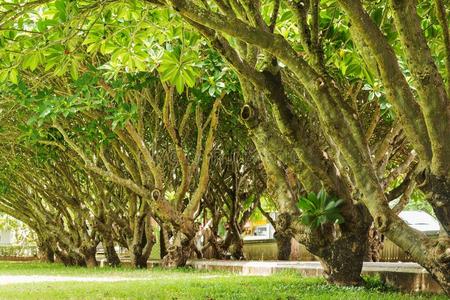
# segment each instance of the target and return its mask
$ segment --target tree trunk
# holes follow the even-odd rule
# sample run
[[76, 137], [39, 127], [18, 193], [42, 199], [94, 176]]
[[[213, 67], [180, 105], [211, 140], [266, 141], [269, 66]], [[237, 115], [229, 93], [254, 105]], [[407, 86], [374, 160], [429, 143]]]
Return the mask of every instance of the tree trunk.
[[289, 229], [291, 222], [291, 216], [286, 213], [281, 213], [275, 221], [275, 232], [274, 237], [276, 241], [278, 250], [277, 257], [278, 260], [289, 260], [291, 252], [291, 247], [292, 233]]
[[160, 225], [159, 237], [160, 247], [160, 258], [162, 259], [167, 255], [166, 242], [167, 244], [168, 235], [167, 231]]
[[38, 246], [38, 257], [41, 262], [50, 263], [54, 263], [55, 261], [55, 253], [53, 249], [46, 243], [40, 243]]
[[48, 263], [54, 263], [55, 259], [55, 255], [53, 250], [49, 248], [47, 248], [41, 257], [41, 261]]
[[369, 230], [368, 237], [368, 245], [364, 261], [374, 262], [376, 262], [380, 261], [381, 256], [384, 245], [384, 235], [382, 234], [372, 225]]
[[131, 251], [130, 256], [131, 261], [131, 265], [135, 268], [140, 269], [146, 269], [147, 267], [147, 263], [148, 257], [143, 256], [141, 251]]
[[[450, 296], [450, 238], [446, 235], [441, 236], [438, 238], [431, 238], [419, 232], [412, 228], [396, 215], [391, 215], [383, 216], [388, 220], [382, 232], [392, 241], [395, 243], [428, 271], [433, 278], [438, 282], [446, 294]], [[382, 219], [381, 215], [374, 220], [379, 220], [382, 226], [383, 219]]]
[[148, 267], [147, 263], [149, 256], [147, 253], [144, 253], [144, 248], [142, 247], [143, 241], [141, 241], [137, 244], [135, 244], [131, 247], [130, 252], [131, 265], [135, 268], [141, 269], [142, 268], [144, 269]]
[[345, 223], [337, 225], [335, 224], [326, 224], [315, 230], [307, 230], [300, 233], [296, 233], [295, 238], [301, 243], [313, 254], [318, 257], [324, 269], [325, 276], [328, 282], [333, 284], [345, 286], [355, 286], [362, 285], [364, 282], [361, 276], [361, 272], [365, 255], [367, 251], [369, 226], [372, 222], [367, 210], [364, 206], [359, 205], [354, 207], [352, 218], [348, 218]]
[[104, 239], [103, 242], [104, 250], [108, 265], [112, 267], [116, 267], [120, 266], [121, 262], [119, 257], [116, 251], [114, 245], [114, 241], [113, 243], [112, 239]]
[[57, 250], [56, 252], [55, 250], [56, 259], [61, 262], [66, 266], [78, 266], [85, 267], [86, 263], [84, 259], [80, 254], [73, 252], [69, 251], [69, 252]]
[[426, 178], [426, 182], [421, 188], [426, 192], [426, 196], [428, 201], [432, 207], [436, 216], [443, 228], [447, 235], [450, 236], [450, 180], [444, 177], [440, 177], [430, 174]]
[[168, 268], [182, 267], [186, 265], [187, 261], [190, 257], [193, 246], [193, 238], [196, 234], [192, 234], [192, 238], [180, 231], [179, 230], [172, 238], [173, 240], [171, 244], [167, 249], [168, 253], [164, 257], [162, 261], [162, 266]]
[[244, 260], [245, 258], [243, 248], [243, 241], [241, 237], [239, 236], [234, 236], [232, 243], [230, 246], [230, 250], [229, 248], [232, 258], [233, 258], [237, 260]]
[[277, 245], [277, 259], [280, 260], [284, 260], [286, 261], [290, 259], [291, 250], [291, 246], [292, 236], [288, 234], [283, 234], [285, 233], [281, 232], [276, 231], [274, 235]]
[[96, 259], [96, 246], [95, 246], [85, 249], [84, 249], [82, 253], [84, 258], [85, 264], [88, 268], [93, 268], [98, 266], [98, 263]]
[[56, 262], [64, 264], [66, 266], [72, 265], [71, 264], [70, 258], [66, 254], [61, 252], [62, 251], [56, 251], [55, 254], [55, 260]]
[[351, 235], [347, 237], [344, 237], [334, 242], [332, 246], [323, 250], [320, 257], [320, 261], [323, 267], [326, 278], [329, 283], [346, 286], [362, 285], [364, 282], [360, 274], [362, 269], [364, 257], [366, 253], [367, 245], [366, 240], [360, 239], [355, 235]]
[[138, 268], [147, 268], [148, 264], [148, 260], [151, 253], [152, 248], [156, 241], [156, 239], [153, 233], [153, 228], [151, 225], [151, 220], [149, 216], [146, 221], [143, 225], [143, 229], [139, 234], [139, 240], [134, 240], [130, 248], [130, 253], [131, 263], [133, 267]]

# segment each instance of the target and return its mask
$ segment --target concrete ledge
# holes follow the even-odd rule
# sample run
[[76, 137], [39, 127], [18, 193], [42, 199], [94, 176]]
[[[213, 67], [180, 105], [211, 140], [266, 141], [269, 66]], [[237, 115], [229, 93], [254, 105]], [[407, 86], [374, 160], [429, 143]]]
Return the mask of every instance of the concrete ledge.
[[[404, 263], [400, 262], [395, 263], [385, 262], [365, 262], [362, 271], [362, 275], [379, 275], [384, 282], [406, 292], [420, 292], [443, 293], [442, 289], [426, 270], [418, 264], [409, 262]], [[281, 261], [229, 261], [207, 260], [190, 260], [187, 264], [197, 269], [216, 270], [224, 270], [246, 275], [268, 275], [287, 270], [294, 270], [303, 276], [308, 277], [315, 277], [323, 275], [323, 269], [319, 262], [315, 261], [307, 262]]]

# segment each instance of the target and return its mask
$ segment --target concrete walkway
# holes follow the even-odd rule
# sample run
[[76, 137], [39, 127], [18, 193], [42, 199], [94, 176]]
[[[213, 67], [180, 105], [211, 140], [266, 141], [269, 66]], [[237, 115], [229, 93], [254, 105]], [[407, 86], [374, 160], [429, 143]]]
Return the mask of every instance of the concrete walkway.
[[131, 281], [150, 280], [150, 278], [139, 278], [133, 277], [129, 278], [125, 277], [87, 277], [65, 276], [58, 276], [36, 275], [0, 275], [0, 286], [4, 285], [26, 283], [32, 283], [55, 282], [110, 282]]
[[[318, 261], [310, 261], [306, 262], [294, 261], [234, 261], [212, 260], [190, 260], [187, 264], [197, 269], [220, 269], [233, 271], [237, 271], [245, 275], [269, 275], [280, 271], [293, 269], [303, 273], [306, 275], [319, 276], [323, 274], [323, 269], [321, 265]], [[395, 272], [402, 273], [425, 274], [429, 273], [422, 267], [416, 263], [410, 262], [364, 262], [363, 268], [362, 272], [367, 274], [375, 272]]]
[[[136, 281], [148, 281], [157, 279], [166, 280], [170, 279], [170, 276], [167, 275], [163, 276], [156, 276], [152, 274], [152, 276], [140, 277], [109, 276], [108, 277], [102, 276], [59, 276], [37, 275], [0, 275], [0, 286], [13, 284], [34, 283], [66, 282], [101, 282], [106, 283], [113, 282]], [[202, 275], [197, 278], [207, 280], [207, 279], [219, 277], [229, 277], [226, 275]]]

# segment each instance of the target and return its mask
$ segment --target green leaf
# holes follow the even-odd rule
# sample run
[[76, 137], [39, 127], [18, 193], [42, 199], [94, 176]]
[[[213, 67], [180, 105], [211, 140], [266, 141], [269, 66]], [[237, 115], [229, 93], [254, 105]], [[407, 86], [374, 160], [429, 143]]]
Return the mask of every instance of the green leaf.
[[8, 71], [6, 70], [0, 70], [0, 82], [5, 82], [7, 80], [8, 76]]
[[39, 118], [44, 118], [49, 114], [51, 113], [52, 109], [52, 107], [47, 107], [47, 109], [46, 107], [39, 116]]
[[311, 204], [311, 200], [310, 202], [307, 198], [301, 198], [297, 206], [298, 206], [300, 210], [304, 211], [308, 211], [313, 209], [314, 208]]
[[326, 223], [327, 221], [327, 216], [325, 215], [320, 215], [317, 219], [317, 223], [321, 225]]
[[311, 224], [313, 220], [313, 219], [310, 215], [306, 214], [302, 216], [301, 219], [302, 223], [308, 226], [311, 225]]
[[324, 209], [325, 211], [333, 209], [337, 207], [336, 203], [335, 201], [331, 201], [327, 203]]
[[332, 223], [339, 224], [344, 222], [344, 219], [340, 213], [339, 207], [345, 200], [335, 198], [328, 195], [324, 189], [321, 189], [317, 194], [313, 193], [309, 193], [307, 197], [301, 197], [297, 205], [302, 212], [301, 220], [304, 224], [313, 228], [320, 226], [326, 223]]
[[177, 78], [175, 80], [176, 89], [179, 94], [181, 94], [184, 90], [184, 81], [182, 76], [177, 76]]
[[9, 73], [9, 79], [12, 83], [17, 84], [18, 84], [18, 70], [14, 68], [15, 69], [11, 69]]
[[78, 68], [78, 64], [74, 61], [73, 61], [70, 67], [70, 72], [72, 79], [77, 80], [79, 77]]

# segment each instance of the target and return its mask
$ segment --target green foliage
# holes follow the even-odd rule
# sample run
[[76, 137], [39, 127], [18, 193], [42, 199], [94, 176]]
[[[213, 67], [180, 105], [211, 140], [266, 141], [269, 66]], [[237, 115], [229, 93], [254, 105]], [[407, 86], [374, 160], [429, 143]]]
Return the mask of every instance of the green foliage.
[[15, 256], [24, 256], [24, 254], [29, 252], [34, 253], [36, 252], [34, 240], [37, 239], [35, 235], [26, 224], [4, 213], [0, 212], [0, 231], [4, 230], [13, 232], [14, 236], [14, 246], [0, 247], [0, 256], [4, 256], [8, 255]]
[[[420, 189], [416, 187], [411, 194], [406, 205], [403, 210], [412, 210], [423, 211], [429, 213], [429, 214], [434, 216], [434, 212], [432, 207], [426, 199], [425, 195]], [[390, 189], [391, 190], [397, 187], [402, 183], [403, 179], [400, 177], [391, 182]], [[394, 200], [396, 201], [391, 202], [391, 205], [395, 205], [397, 204], [399, 199]]]
[[193, 87], [200, 73], [199, 70], [200, 65], [198, 61], [198, 55], [194, 51], [182, 49], [181, 47], [177, 47], [170, 51], [166, 52], [162, 58], [162, 60], [158, 70], [161, 75], [161, 79], [163, 82], [168, 81], [176, 87], [177, 91], [181, 94], [184, 90], [185, 84], [189, 87]]
[[310, 193], [305, 197], [301, 197], [298, 203], [298, 207], [302, 212], [301, 219], [302, 223], [312, 228], [317, 228], [322, 225], [328, 223], [332, 223], [339, 224], [344, 222], [344, 218], [342, 216], [340, 212], [340, 206], [344, 201], [335, 197], [329, 196], [323, 188], [322, 190], [317, 193]]
[[408, 204], [406, 205], [404, 210], [415, 210], [424, 211], [434, 216], [434, 212], [433, 209], [427, 200], [424, 193], [418, 189], [415, 189], [411, 195]]
[[[273, 199], [268, 195], [264, 195], [260, 197], [260, 203], [261, 207], [264, 211], [268, 213], [277, 211], [277, 208]], [[253, 213], [250, 218], [250, 221], [255, 222], [263, 220], [266, 220], [266, 218], [261, 212], [258, 208]]]

